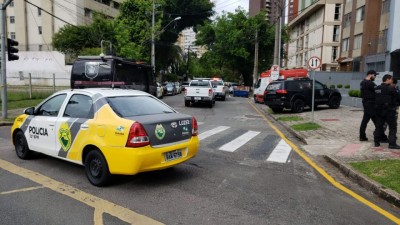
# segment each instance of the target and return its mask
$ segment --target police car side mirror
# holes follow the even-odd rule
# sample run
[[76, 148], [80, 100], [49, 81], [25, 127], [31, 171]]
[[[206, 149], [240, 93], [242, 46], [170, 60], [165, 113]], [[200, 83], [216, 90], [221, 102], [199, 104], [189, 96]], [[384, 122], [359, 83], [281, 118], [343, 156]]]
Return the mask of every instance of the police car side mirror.
[[24, 114], [31, 115], [33, 115], [35, 110], [35, 108], [33, 107], [29, 107], [31, 108], [28, 108], [24, 110]]

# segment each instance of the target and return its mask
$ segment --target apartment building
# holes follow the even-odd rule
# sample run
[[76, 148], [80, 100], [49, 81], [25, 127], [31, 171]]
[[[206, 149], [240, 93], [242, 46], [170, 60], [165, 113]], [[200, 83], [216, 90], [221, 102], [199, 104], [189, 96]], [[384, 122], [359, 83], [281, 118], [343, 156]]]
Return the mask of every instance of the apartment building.
[[78, 25], [88, 24], [92, 21], [93, 11], [100, 12], [114, 19], [118, 14], [120, 3], [124, 0], [28, 0], [26, 1], [14, 1], [7, 7], [6, 11], [7, 25], [6, 23], [7, 37], [19, 41], [19, 51], [45, 51], [52, 50], [52, 37], [54, 33], [58, 32], [60, 28], [67, 24]]
[[[341, 50], [339, 62], [341, 71], [351, 71], [364, 72], [373, 69], [377, 71], [390, 71], [390, 51], [388, 43], [388, 34], [391, 16], [390, 14], [392, 11], [392, 16], [397, 16], [391, 8], [391, 3], [395, 5], [396, 0], [382, 0], [378, 1], [374, 0], [344, 0], [344, 11], [342, 29], [341, 46]], [[399, 5], [398, 0], [396, 5]]]
[[286, 9], [286, 5], [285, 0], [249, 0], [249, 16], [253, 16], [257, 14], [261, 11], [263, 10], [267, 13], [266, 16], [267, 16], [266, 20], [273, 24], [274, 24], [279, 16], [281, 16], [283, 24], [285, 21]]
[[400, 79], [400, 41], [396, 38], [398, 38], [397, 35], [400, 34], [400, 14], [397, 12], [400, 12], [400, 1], [396, 0], [385, 0], [390, 2], [390, 6], [389, 8], [390, 12], [388, 33], [388, 37], [387, 48], [389, 53], [390, 51], [390, 60], [386, 60], [390, 62], [390, 66], [389, 69], [385, 68], [385, 70], [392, 71], [394, 76], [398, 79]]
[[[179, 45], [182, 51], [186, 52], [189, 51], [196, 54], [197, 57], [199, 58], [205, 53], [206, 49], [202, 46], [196, 46], [195, 44], [196, 38], [196, 34], [191, 27], [187, 29], [183, 30], [179, 35], [177, 42], [177, 45]], [[186, 54], [188, 53], [183, 53]]]
[[321, 59], [322, 63], [321, 71], [335, 71], [339, 70], [339, 65], [337, 61], [339, 57], [340, 43], [340, 35], [342, 20], [343, 0], [302, 0], [301, 2], [293, 3], [293, 5], [298, 5], [297, 16], [292, 19], [288, 24], [290, 40], [287, 46], [287, 67], [291, 68], [296, 67], [306, 67], [308, 59], [313, 56], [317, 56]]

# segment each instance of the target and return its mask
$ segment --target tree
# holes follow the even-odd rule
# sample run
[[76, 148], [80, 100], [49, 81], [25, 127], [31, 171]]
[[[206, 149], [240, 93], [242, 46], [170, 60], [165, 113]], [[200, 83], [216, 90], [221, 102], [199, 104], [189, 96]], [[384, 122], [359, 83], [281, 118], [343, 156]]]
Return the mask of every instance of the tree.
[[251, 86], [253, 82], [252, 77], [252, 71], [254, 59], [254, 53], [255, 31], [259, 29], [260, 45], [260, 51], [266, 54], [260, 54], [259, 67], [263, 67], [271, 62], [273, 49], [273, 27], [264, 21], [265, 13], [261, 13], [254, 17], [249, 18], [248, 14], [243, 10], [239, 9], [234, 13], [225, 14], [219, 17], [213, 22], [199, 27], [199, 33], [196, 44], [207, 46], [209, 52], [202, 57], [207, 57], [206, 61], [221, 72], [237, 80], [243, 80], [246, 86]]
[[111, 21], [107, 19], [103, 15], [99, 14], [94, 15], [93, 23], [89, 25], [83, 25], [79, 26], [67, 25], [61, 28], [58, 32], [53, 35], [52, 43], [54, 48], [63, 53], [71, 55], [75, 57], [80, 54], [83, 49], [92, 48], [99, 48], [101, 40], [108, 40], [112, 41], [114, 38], [114, 29]]

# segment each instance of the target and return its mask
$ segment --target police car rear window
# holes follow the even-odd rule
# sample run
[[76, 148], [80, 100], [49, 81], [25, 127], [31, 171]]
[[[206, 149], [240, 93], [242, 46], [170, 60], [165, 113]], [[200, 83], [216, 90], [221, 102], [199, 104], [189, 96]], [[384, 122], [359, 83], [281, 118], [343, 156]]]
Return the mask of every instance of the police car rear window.
[[205, 81], [198, 80], [200, 81], [192, 81], [190, 84], [190, 86], [194, 86], [205, 87], [209, 87], [209, 81], [205, 80]]
[[281, 89], [282, 85], [282, 82], [277, 82], [275, 83], [271, 83], [267, 86], [267, 90], [272, 90], [270, 91], [274, 90], [278, 90]]
[[160, 114], [169, 113], [175, 113], [172, 109], [150, 96], [120, 96], [116, 97], [111, 97], [107, 98], [108, 101], [111, 107], [119, 116], [124, 118], [127, 117], [146, 115]]

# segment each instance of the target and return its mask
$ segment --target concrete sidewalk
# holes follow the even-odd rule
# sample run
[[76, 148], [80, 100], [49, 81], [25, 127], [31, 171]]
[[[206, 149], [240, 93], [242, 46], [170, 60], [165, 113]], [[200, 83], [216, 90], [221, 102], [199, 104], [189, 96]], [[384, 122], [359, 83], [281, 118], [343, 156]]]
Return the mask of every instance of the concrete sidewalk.
[[[352, 107], [342, 105], [339, 109], [332, 109], [322, 106], [315, 110], [313, 115], [315, 123], [319, 124], [321, 128], [317, 130], [307, 131], [295, 131], [290, 126], [296, 124], [304, 123], [312, 121], [312, 113], [309, 109], [302, 113], [296, 114], [287, 111], [277, 114], [271, 113], [267, 106], [258, 104], [257, 106], [264, 109], [274, 119], [284, 126], [290, 132], [300, 139], [305, 144], [300, 147], [313, 156], [321, 156], [338, 168], [347, 176], [355, 181], [362, 186], [399, 207], [400, 207], [400, 194], [385, 187], [354, 170], [348, 163], [351, 162], [384, 159], [400, 159], [400, 150], [396, 150], [388, 149], [388, 143], [381, 143], [380, 147], [373, 147], [373, 137], [374, 125], [371, 120], [367, 127], [367, 137], [369, 141], [359, 142], [359, 129], [364, 109]], [[304, 119], [300, 121], [292, 121], [284, 122], [277, 119], [280, 117], [286, 117], [289, 116], [298, 116]], [[397, 133], [398, 144], [400, 144], [400, 132]]]

